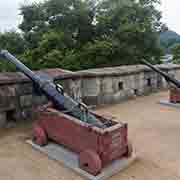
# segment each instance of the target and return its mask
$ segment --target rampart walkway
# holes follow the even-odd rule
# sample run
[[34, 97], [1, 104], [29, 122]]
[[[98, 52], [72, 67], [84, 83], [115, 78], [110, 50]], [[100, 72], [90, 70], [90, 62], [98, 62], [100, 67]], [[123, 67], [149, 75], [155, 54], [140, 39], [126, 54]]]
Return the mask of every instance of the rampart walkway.
[[[122, 121], [129, 123], [129, 135], [135, 147], [139, 157], [137, 161], [124, 171], [111, 178], [110, 180], [180, 180], [180, 109], [166, 107], [161, 105], [157, 104], [158, 100], [166, 98], [167, 93], [163, 92], [144, 97], [139, 97], [135, 100], [131, 100], [120, 104], [98, 109], [98, 112], [103, 113], [109, 113], [117, 117]], [[34, 150], [28, 145], [25, 143], [25, 139], [30, 135], [30, 125], [25, 125], [27, 126], [20, 125], [19, 128], [1, 133], [0, 144], [0, 179], [5, 180], [78, 180], [82, 179], [73, 172], [54, 161], [50, 160], [44, 155]]]

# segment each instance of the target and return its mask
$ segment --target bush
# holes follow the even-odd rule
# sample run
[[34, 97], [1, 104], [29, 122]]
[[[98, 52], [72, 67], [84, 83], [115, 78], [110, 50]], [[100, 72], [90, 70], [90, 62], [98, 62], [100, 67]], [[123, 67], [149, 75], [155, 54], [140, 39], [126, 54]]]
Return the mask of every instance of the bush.
[[[63, 68], [71, 70], [77, 70], [100, 67], [109, 66], [133, 64], [137, 64], [142, 57], [154, 63], [159, 63], [161, 54], [159, 39], [159, 30], [161, 26], [160, 18], [161, 19], [160, 12], [155, 9], [158, 0], [143, 0], [136, 3], [130, 0], [103, 0], [99, 1], [89, 0], [47, 0], [40, 3], [34, 3], [22, 6], [20, 10], [23, 18], [22, 22], [19, 26], [22, 32], [21, 33], [13, 32], [7, 32], [0, 35], [0, 48], [6, 49], [18, 57], [29, 67], [35, 70], [45, 68]], [[7, 64], [6, 64], [1, 64], [0, 70], [16, 70]]]

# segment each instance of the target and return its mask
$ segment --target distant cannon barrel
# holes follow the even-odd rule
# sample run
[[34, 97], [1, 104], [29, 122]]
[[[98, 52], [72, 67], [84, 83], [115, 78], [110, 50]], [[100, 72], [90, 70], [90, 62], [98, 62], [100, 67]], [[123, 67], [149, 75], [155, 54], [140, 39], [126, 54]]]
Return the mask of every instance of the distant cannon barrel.
[[141, 59], [142, 63], [143, 63], [149, 67], [154, 71], [156, 72], [165, 78], [166, 80], [167, 81], [173, 84], [178, 88], [180, 88], [180, 81], [174, 78], [169, 75], [158, 68], [154, 66], [150, 63], [143, 59], [142, 61]]
[[58, 110], [63, 110], [65, 113], [70, 115], [76, 118], [93, 126], [95, 126], [100, 128], [104, 128], [107, 126], [106, 125], [96, 118], [96, 116], [87, 109], [86, 105], [84, 105], [84, 104], [74, 100], [63, 92], [61, 85], [57, 84], [56, 84], [52, 81], [43, 79], [35, 73], [33, 72], [17, 59], [6, 50], [1, 50], [0, 52], [0, 56], [4, 58], [15, 65], [17, 69], [23, 73], [32, 80], [32, 81], [42, 92], [55, 106]]
[[22, 63], [11, 54], [6, 50], [1, 50], [0, 52], [0, 56], [6, 59], [10, 62], [16, 66], [16, 68], [32, 80], [33, 82], [38, 83], [40, 82], [38, 81], [41, 81], [37, 75], [32, 71], [28, 68]]

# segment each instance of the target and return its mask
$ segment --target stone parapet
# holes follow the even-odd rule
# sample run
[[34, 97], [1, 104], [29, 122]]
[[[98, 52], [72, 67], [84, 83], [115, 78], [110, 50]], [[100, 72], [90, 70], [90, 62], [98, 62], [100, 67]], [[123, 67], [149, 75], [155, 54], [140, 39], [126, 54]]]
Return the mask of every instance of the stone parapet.
[[[137, 96], [143, 95], [148, 93], [167, 88], [167, 84], [165, 80], [161, 76], [156, 73], [152, 71], [147, 67], [143, 65], [134, 65], [130, 66], [123, 66], [107, 68], [93, 69], [75, 72], [68, 71], [60, 69], [49, 69], [41, 71], [35, 72], [40, 75], [45, 73], [52, 77], [55, 81], [62, 84], [65, 90], [65, 92], [75, 99], [82, 101], [90, 105], [97, 105], [117, 103], [121, 102], [123, 100]], [[44, 104], [48, 101], [45, 97], [38, 94], [34, 87], [32, 82], [26, 77], [21, 73], [0, 73], [0, 126], [2, 127], [9, 121], [15, 121], [23, 119], [28, 119], [36, 106]], [[158, 67], [167, 72], [173, 76], [180, 79], [180, 65], [158, 65]]]

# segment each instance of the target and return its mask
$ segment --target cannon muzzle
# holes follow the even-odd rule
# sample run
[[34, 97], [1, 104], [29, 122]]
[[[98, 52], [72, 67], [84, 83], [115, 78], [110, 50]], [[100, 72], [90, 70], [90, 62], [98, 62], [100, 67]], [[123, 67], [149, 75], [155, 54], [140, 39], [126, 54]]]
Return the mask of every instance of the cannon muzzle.
[[85, 105], [80, 102], [76, 101], [66, 94], [65, 94], [63, 89], [62, 86], [57, 84], [52, 81], [45, 79], [42, 78], [32, 71], [16, 58], [6, 50], [1, 50], [0, 52], [0, 56], [1, 56], [16, 66], [16, 68], [30, 78], [32, 82], [36, 85], [49, 100], [53, 103], [57, 110], [63, 111], [63, 112], [72, 116], [82, 121], [87, 123], [91, 126], [95, 126], [100, 128], [104, 128], [108, 126], [107, 125], [98, 119], [96, 117], [93, 113], [89, 111]]
[[147, 61], [143, 59], [144, 60], [141, 60], [143, 64], [145, 64], [146, 65], [154, 71], [156, 72], [165, 78], [166, 81], [172, 83], [173, 84], [178, 88], [180, 88], [180, 81], [172, 77], [167, 73], [164, 72], [158, 68], [154, 66], [150, 63]]

